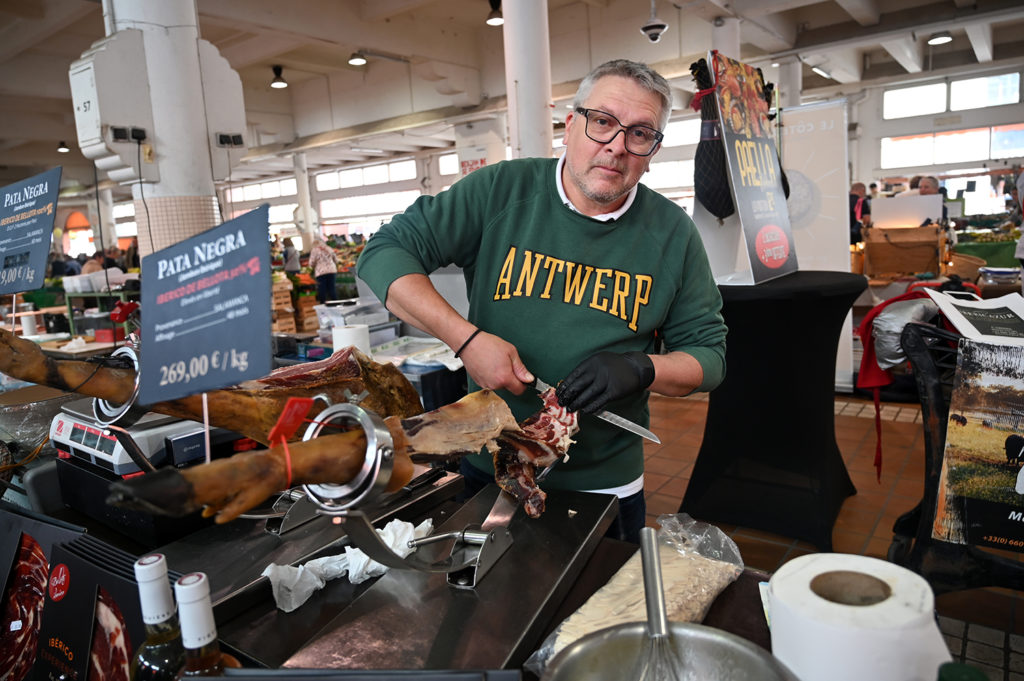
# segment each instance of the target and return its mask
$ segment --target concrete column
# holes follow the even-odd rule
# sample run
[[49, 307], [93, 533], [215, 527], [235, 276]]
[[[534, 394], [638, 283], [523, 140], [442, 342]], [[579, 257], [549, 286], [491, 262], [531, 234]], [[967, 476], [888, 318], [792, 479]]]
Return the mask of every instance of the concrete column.
[[100, 231], [102, 231], [102, 243], [107, 248], [117, 245], [117, 241], [115, 223], [115, 219], [113, 213], [113, 197], [111, 188], [104, 188], [99, 191], [99, 208], [100, 212], [98, 221], [92, 223], [98, 227], [94, 230], [94, 242], [98, 251], [100, 248]]
[[547, 0], [521, 0], [503, 3], [502, 9], [504, 18], [503, 30], [509, 129], [509, 135], [513, 158], [532, 157], [551, 157], [553, 140], [552, 122], [553, 108], [551, 83]]
[[296, 212], [296, 225], [302, 235], [303, 244], [305, 248], [310, 248], [315, 237], [320, 235], [320, 231], [316, 213], [312, 206], [310, 188], [310, 179], [308, 171], [306, 154], [302, 151], [293, 155], [293, 165], [297, 188], [298, 206]]
[[211, 161], [204, 114], [205, 110], [198, 54], [198, 18], [194, 0], [162, 0], [158, 2], [139, 2], [135, 0], [103, 0], [104, 20], [108, 35], [128, 28], [143, 31], [154, 130], [146, 130], [146, 144], [152, 147], [152, 158], [142, 160], [159, 163], [160, 181], [155, 183], [136, 183], [132, 185], [139, 235], [140, 253], [144, 256], [202, 232], [220, 222], [212, 174]]
[[712, 20], [711, 43], [712, 49], [716, 50], [722, 55], [738, 61], [740, 60], [740, 30], [739, 19], [731, 17], [716, 17]]
[[798, 107], [801, 102], [802, 78], [802, 63], [794, 56], [780, 61], [778, 80], [778, 88], [780, 99], [780, 105], [783, 109]]

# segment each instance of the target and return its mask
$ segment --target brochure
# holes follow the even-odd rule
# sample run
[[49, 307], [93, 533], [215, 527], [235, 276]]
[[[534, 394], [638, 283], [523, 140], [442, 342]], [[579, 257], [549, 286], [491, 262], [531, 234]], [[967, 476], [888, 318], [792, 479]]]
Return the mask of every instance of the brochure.
[[927, 293], [939, 307], [941, 312], [962, 336], [969, 339], [1007, 345], [1024, 345], [1024, 298], [1018, 292], [991, 299], [969, 300], [954, 297], [933, 289], [926, 289]]

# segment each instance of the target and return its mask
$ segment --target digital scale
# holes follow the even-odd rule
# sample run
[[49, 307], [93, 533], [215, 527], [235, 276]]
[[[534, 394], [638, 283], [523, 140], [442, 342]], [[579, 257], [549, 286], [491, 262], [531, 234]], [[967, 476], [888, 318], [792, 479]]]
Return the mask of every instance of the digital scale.
[[[49, 434], [56, 448], [65, 454], [84, 460], [105, 471], [122, 476], [140, 472], [141, 468], [131, 457], [110, 428], [98, 422], [93, 413], [92, 397], [66, 403], [52, 421]], [[127, 430], [146, 458], [156, 467], [164, 465], [184, 466], [204, 457], [204, 430], [201, 424], [179, 418], [147, 412]], [[214, 438], [214, 431], [225, 432], [220, 429], [211, 429], [211, 438]]]

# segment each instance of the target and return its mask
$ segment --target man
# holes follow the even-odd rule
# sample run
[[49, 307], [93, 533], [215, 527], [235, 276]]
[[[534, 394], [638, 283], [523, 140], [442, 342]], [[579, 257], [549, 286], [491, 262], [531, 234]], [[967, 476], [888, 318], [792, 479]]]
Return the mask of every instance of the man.
[[[936, 195], [941, 193], [938, 179], [933, 176], [925, 176], [920, 178], [919, 187], [919, 194], [923, 196], [930, 195]], [[941, 210], [941, 217], [944, 222], [948, 217], [948, 210], [943, 199]]]
[[[546, 490], [570, 489], [610, 493], [620, 497], [620, 515], [608, 534], [636, 542], [645, 523], [642, 440], [589, 414], [604, 407], [642, 425], [648, 425], [647, 390], [674, 396], [713, 389], [723, 379], [726, 329], [720, 313], [721, 301], [699, 235], [687, 214], [659, 194], [637, 184], [658, 149], [670, 111], [670, 90], [664, 79], [647, 66], [623, 59], [601, 65], [582, 81], [565, 127], [565, 154], [559, 159], [520, 159], [480, 168], [435, 197], [423, 196], [370, 239], [359, 260], [357, 273], [396, 315], [447, 343], [464, 362], [472, 384], [498, 391], [521, 420], [543, 406], [529, 384], [537, 376], [558, 387], [559, 403], [580, 414], [580, 428], [566, 462], [558, 463], [544, 483]], [[435, 291], [426, 274], [451, 262], [464, 268], [470, 308], [465, 320]], [[493, 463], [489, 456], [476, 455], [463, 459], [462, 470], [472, 491], [493, 480]], [[668, 353], [654, 354], [656, 331]]]
[[874, 199], [879, 197], [879, 191], [877, 183], [873, 182], [869, 184], [869, 197], [867, 198]]
[[100, 250], [95, 252], [91, 258], [82, 265], [82, 274], [89, 274], [103, 270], [105, 267], [105, 257], [104, 252]]
[[861, 230], [863, 226], [870, 226], [870, 200], [866, 196], [867, 190], [864, 183], [856, 182], [851, 185], [849, 196], [850, 208], [850, 217], [849, 221], [850, 229], [850, 244], [856, 244], [862, 240]]

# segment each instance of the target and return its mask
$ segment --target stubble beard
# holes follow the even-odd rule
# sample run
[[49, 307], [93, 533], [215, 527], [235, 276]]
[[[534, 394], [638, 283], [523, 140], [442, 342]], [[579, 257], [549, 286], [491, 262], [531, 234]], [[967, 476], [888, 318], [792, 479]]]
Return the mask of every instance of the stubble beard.
[[585, 174], [594, 167], [589, 165], [587, 170], [582, 173], [578, 172], [570, 166], [568, 168], [574, 183], [583, 195], [590, 201], [600, 204], [610, 204], [625, 195], [630, 190], [623, 188], [617, 190], [611, 189], [604, 191], [593, 190]]

